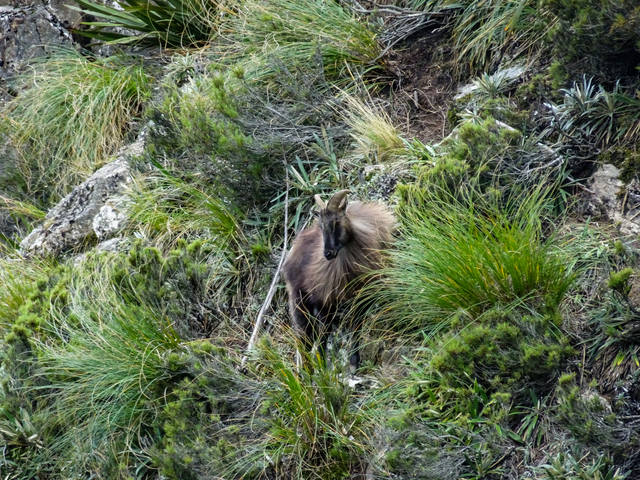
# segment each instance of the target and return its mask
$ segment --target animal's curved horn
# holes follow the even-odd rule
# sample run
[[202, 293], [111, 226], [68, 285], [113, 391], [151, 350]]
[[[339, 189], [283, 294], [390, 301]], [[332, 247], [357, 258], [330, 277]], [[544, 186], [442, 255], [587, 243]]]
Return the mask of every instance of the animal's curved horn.
[[[340, 209], [341, 205], [347, 194], [351, 192], [348, 190], [341, 190], [334, 195], [327, 203], [327, 209], [331, 211], [337, 211]], [[346, 199], [342, 208], [346, 207]]]
[[326, 204], [321, 198], [319, 194], [315, 194], [317, 195], [314, 195], [314, 199], [316, 203], [316, 204], [321, 210], [325, 209], [327, 205]]

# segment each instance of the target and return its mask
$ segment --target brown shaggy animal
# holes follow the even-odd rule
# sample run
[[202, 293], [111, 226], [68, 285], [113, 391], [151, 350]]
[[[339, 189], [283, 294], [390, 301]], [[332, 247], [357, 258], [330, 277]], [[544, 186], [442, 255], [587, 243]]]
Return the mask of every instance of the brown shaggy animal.
[[[309, 228], [301, 232], [296, 238], [284, 267], [284, 275], [286, 282], [293, 327], [308, 352], [317, 340], [321, 340], [319, 348], [324, 352], [330, 331], [335, 321], [338, 306], [345, 297], [351, 297], [362, 284], [360, 276], [364, 273], [380, 268], [382, 260], [381, 249], [390, 244], [395, 224], [395, 218], [388, 208], [381, 204], [356, 202], [347, 204], [348, 189], [335, 194], [325, 205], [317, 194], [315, 199], [320, 209], [319, 219]], [[355, 370], [359, 366], [360, 358], [357, 340], [350, 358], [351, 369]]]

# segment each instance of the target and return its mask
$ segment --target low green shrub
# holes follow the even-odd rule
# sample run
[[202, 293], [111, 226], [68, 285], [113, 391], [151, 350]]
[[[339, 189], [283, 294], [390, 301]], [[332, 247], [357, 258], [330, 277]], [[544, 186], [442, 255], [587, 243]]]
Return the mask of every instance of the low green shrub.
[[418, 155], [415, 169], [417, 181], [404, 187], [400, 186], [400, 191], [407, 191], [429, 189], [435, 184], [452, 192], [468, 189], [468, 185], [480, 190], [488, 196], [517, 196], [522, 189], [533, 190], [542, 185], [554, 190], [562, 183], [566, 170], [571, 168], [570, 159], [563, 157], [555, 150], [542, 144], [538, 136], [526, 135], [493, 116], [511, 121], [526, 128], [527, 122], [522, 113], [505, 113], [503, 101], [508, 102], [504, 97], [494, 99], [484, 100], [478, 113], [463, 117], [455, 130], [438, 145], [422, 151], [423, 155]]
[[174, 355], [172, 362], [173, 368], [189, 372], [175, 387], [167, 397], [163, 408], [155, 422], [160, 431], [158, 443], [152, 447], [150, 454], [154, 464], [162, 475], [170, 479], [256, 478], [269, 467], [268, 460], [263, 453], [260, 442], [267, 430], [264, 417], [256, 412], [263, 397], [263, 383], [251, 376], [240, 374], [225, 348], [215, 346], [206, 340], [187, 344], [187, 354]]
[[638, 322], [635, 310], [631, 305], [627, 296], [629, 289], [622, 284], [624, 291], [616, 290], [608, 292], [600, 299], [599, 304], [590, 310], [589, 324], [590, 330], [586, 343], [601, 385], [606, 388], [615, 388], [616, 385], [627, 382], [633, 382], [633, 376], [640, 361], [640, 336], [638, 332]]
[[135, 243], [127, 254], [110, 260], [111, 265], [107, 267], [101, 261], [97, 264], [95, 272], [109, 268], [109, 280], [122, 302], [135, 305], [140, 304], [166, 318], [180, 337], [185, 340], [210, 336], [219, 325], [218, 313], [230, 307], [231, 297], [235, 291], [227, 276], [233, 269], [224, 252], [220, 252], [216, 243], [196, 240], [189, 243], [184, 240], [179, 240], [174, 248], [164, 254], [154, 247], [146, 246], [139, 241]]
[[547, 34], [546, 42], [553, 47], [553, 54], [569, 67], [569, 71], [585, 73], [605, 77], [612, 73], [618, 77], [631, 74], [640, 61], [640, 8], [634, 0], [604, 0], [597, 2], [586, 0], [543, 0], [540, 5], [556, 17], [557, 21]]
[[632, 268], [628, 267], [616, 272], [612, 272], [609, 277], [608, 287], [619, 292], [624, 293], [628, 293], [630, 289], [628, 282], [629, 278], [633, 275], [634, 271]]
[[429, 364], [438, 378], [439, 388], [463, 389], [475, 381], [490, 395], [497, 393], [507, 393], [516, 404], [527, 403], [532, 390], [538, 398], [549, 392], [555, 379], [570, 357], [575, 353], [566, 336], [560, 330], [562, 320], [561, 316], [529, 314], [513, 311], [492, 310], [471, 320], [465, 317], [458, 317], [451, 323], [451, 330], [441, 336], [432, 347], [433, 353]]
[[176, 88], [170, 88], [162, 102], [149, 113], [154, 124], [151, 131], [151, 140], [147, 152], [156, 163], [168, 173], [167, 178], [176, 177], [202, 190], [227, 205], [236, 206], [246, 209], [263, 201], [271, 194], [268, 178], [273, 172], [271, 160], [251, 148], [252, 140], [239, 121], [238, 100], [240, 86], [231, 79], [225, 79], [218, 74], [198, 76], [188, 84], [189, 89], [181, 94]]
[[574, 438], [584, 445], [604, 449], [614, 455], [623, 458], [631, 451], [640, 439], [636, 431], [620, 419], [607, 399], [599, 393], [595, 387], [595, 380], [588, 386], [581, 387], [577, 384], [575, 374], [564, 374], [559, 380], [556, 394], [558, 401], [556, 412], [557, 420], [571, 432]]
[[385, 446], [384, 457], [374, 460], [375, 471], [382, 478], [393, 478], [401, 480], [456, 480], [460, 478], [478, 478], [484, 476], [494, 479], [500, 472], [500, 468], [496, 465], [506, 446], [490, 428], [477, 427], [474, 431], [449, 422], [425, 421], [413, 422], [402, 426], [385, 426], [378, 435], [377, 441]]

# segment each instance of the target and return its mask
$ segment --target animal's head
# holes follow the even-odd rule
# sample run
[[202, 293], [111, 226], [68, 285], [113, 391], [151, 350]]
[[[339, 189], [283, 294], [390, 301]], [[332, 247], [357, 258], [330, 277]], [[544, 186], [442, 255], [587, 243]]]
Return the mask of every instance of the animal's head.
[[352, 235], [351, 227], [346, 213], [347, 205], [347, 198], [348, 190], [342, 190], [335, 194], [328, 202], [324, 203], [321, 199], [319, 195], [315, 195], [315, 200], [320, 210], [319, 223], [323, 234], [324, 250], [324, 255], [327, 260], [333, 260], [337, 255], [341, 248], [348, 244], [351, 239]]

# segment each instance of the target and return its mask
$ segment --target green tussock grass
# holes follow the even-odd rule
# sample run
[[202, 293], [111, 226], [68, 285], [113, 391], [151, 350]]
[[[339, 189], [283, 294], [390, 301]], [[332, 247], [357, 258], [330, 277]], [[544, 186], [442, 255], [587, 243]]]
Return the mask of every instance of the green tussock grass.
[[238, 244], [244, 237], [241, 227], [243, 217], [240, 211], [209, 193], [201, 186], [172, 176], [167, 172], [160, 171], [158, 175], [152, 175], [139, 180], [135, 187], [130, 192], [132, 202], [130, 228], [144, 232], [148, 238], [153, 238], [159, 244], [170, 245], [182, 238], [188, 238], [200, 235], [206, 235], [211, 238], [221, 247]]
[[107, 253], [90, 255], [72, 264], [64, 264], [31, 284], [31, 288], [22, 294], [26, 297], [17, 308], [19, 314], [5, 338], [7, 347], [3, 353], [3, 365], [8, 371], [10, 380], [21, 387], [6, 395], [1, 406], [11, 415], [28, 405], [35, 410], [38, 439], [46, 448], [33, 452], [28, 441], [16, 445], [9, 458], [30, 451], [33, 460], [23, 463], [31, 468], [38, 464], [68, 476], [94, 471], [102, 478], [128, 478], [133, 464], [143, 469], [150, 461], [146, 447], [156, 441], [157, 421], [174, 386], [190, 372], [191, 338], [207, 336], [205, 330], [217, 320], [209, 299], [225, 293], [217, 279], [222, 266], [213, 249], [200, 242], [183, 242], [166, 254], [137, 242], [124, 254]]
[[[468, 2], [459, 14], [456, 19], [452, 34], [454, 47], [457, 57], [456, 68], [462, 71], [481, 72], [492, 65], [496, 60], [497, 52], [509, 51], [515, 57], [531, 52], [536, 48], [541, 48], [540, 38], [549, 27], [540, 22], [541, 13], [535, 9], [536, 3], [530, 0], [484, 0], [480, 2]], [[544, 19], [553, 22], [553, 16]]]
[[120, 146], [126, 134], [127, 127], [150, 94], [150, 81], [139, 64], [126, 64], [124, 58], [90, 59], [74, 51], [60, 50], [50, 57], [35, 61], [29, 70], [20, 77], [21, 87], [20, 94], [8, 104], [5, 112], [11, 140], [18, 151], [17, 164], [13, 167], [17, 170], [25, 192], [40, 205], [46, 205], [58, 199], [90, 174]]
[[363, 158], [381, 162], [387, 161], [406, 152], [406, 145], [398, 128], [394, 126], [389, 116], [384, 110], [345, 92], [344, 99], [347, 107], [343, 114], [346, 125], [351, 129], [351, 135], [355, 143], [354, 154]]
[[371, 27], [339, 3], [335, 1], [306, 0], [300, 1], [288, 0], [262, 1], [250, 0], [243, 3], [242, 10], [230, 36], [232, 43], [224, 49], [224, 53], [244, 65], [247, 78], [266, 79], [276, 73], [268, 60], [275, 59], [289, 68], [320, 60], [328, 79], [338, 80], [350, 77], [349, 67], [370, 70], [376, 68], [381, 48]]
[[530, 0], [490, 0], [451, 2], [444, 0], [427, 1], [423, 0], [409, 2], [413, 8], [439, 14], [448, 13], [452, 48], [455, 56], [455, 69], [459, 77], [464, 77], [468, 74], [478, 74], [494, 68], [503, 58], [504, 54], [508, 53], [510, 58], [523, 57], [532, 58], [545, 47], [544, 34], [556, 24], [556, 18], [546, 10], [537, 8], [537, 2]]
[[546, 308], [555, 308], [572, 282], [573, 276], [559, 248], [558, 239], [544, 237], [543, 228], [547, 203], [542, 190], [518, 199], [513, 198], [504, 205], [469, 194], [459, 198], [447, 193], [423, 190], [409, 192], [407, 202], [401, 210], [402, 240], [391, 253], [392, 266], [385, 270], [379, 293], [388, 305], [387, 315], [399, 327], [417, 327], [429, 330], [458, 312], [477, 313], [493, 306], [532, 301], [540, 303]]
[[85, 468], [102, 470], [113, 478], [118, 478], [128, 470], [118, 466], [139, 449], [139, 444], [162, 402], [166, 382], [179, 372], [171, 372], [168, 353], [178, 348], [178, 339], [170, 326], [148, 309], [116, 303], [111, 314], [98, 317], [92, 312], [76, 307], [68, 318], [58, 318], [57, 327], [58, 336], [49, 336], [49, 342], [39, 345], [40, 374], [47, 377], [46, 391], [41, 392], [53, 401], [47, 428], [57, 429], [66, 432], [56, 436], [49, 448], [53, 462], [70, 463], [70, 471], [82, 472]]
[[345, 383], [344, 374], [337, 365], [330, 365], [318, 354], [302, 352], [305, 359], [305, 366], [300, 372], [296, 368], [292, 352], [284, 353], [268, 342], [262, 342], [259, 353], [267, 375], [269, 387], [261, 408], [269, 414], [267, 421], [269, 433], [263, 444], [265, 449], [292, 478], [311, 478], [320, 479], [347, 478], [355, 472], [362, 471], [365, 451], [369, 448], [367, 430], [368, 414], [366, 400], [359, 399]]

